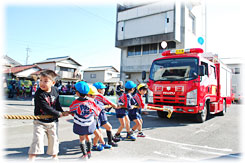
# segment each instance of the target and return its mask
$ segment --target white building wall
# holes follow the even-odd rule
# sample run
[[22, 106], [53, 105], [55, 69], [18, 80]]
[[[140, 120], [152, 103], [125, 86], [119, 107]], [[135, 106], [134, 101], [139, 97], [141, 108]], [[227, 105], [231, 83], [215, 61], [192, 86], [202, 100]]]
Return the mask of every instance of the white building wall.
[[119, 13], [118, 14], [118, 21], [123, 21], [131, 19], [134, 19], [139, 17], [143, 17], [148, 15], [152, 15], [163, 12], [171, 10], [175, 9], [174, 8], [174, 3], [172, 3], [168, 1], [169, 2], [159, 2], [152, 4], [138, 7], [126, 10]]
[[104, 71], [104, 81], [106, 81], [112, 78], [114, 78], [118, 77], [118, 75], [119, 73], [112, 70], [108, 70]]
[[[204, 41], [206, 41], [205, 38], [205, 6], [203, 5], [198, 5], [191, 8], [185, 6], [185, 43], [185, 47], [183, 48], [201, 48], [205, 50], [205, 42], [202, 46], [198, 43], [198, 39], [199, 37], [203, 37]], [[195, 31], [195, 35], [192, 31], [192, 20], [190, 17], [190, 11], [195, 17], [196, 22]]]
[[32, 68], [30, 69], [29, 69], [22, 71], [18, 73], [16, 73], [16, 76], [19, 77], [27, 77], [31, 75], [33, 73], [39, 71], [39, 69], [37, 68]]
[[[83, 78], [83, 79], [89, 83], [102, 82], [102, 84], [105, 80], [105, 78], [104, 74], [105, 76], [105, 71], [84, 71]], [[91, 74], [95, 74], [96, 76], [94, 79], [93, 77], [92, 79]]]
[[[134, 8], [124, 11], [118, 13], [118, 23], [117, 36], [118, 40], [122, 40], [127, 39], [139, 37], [149, 36], [158, 34], [162, 34], [172, 32], [174, 32], [174, 3], [167, 3], [159, 2], [153, 4]], [[168, 23], [167, 21], [168, 18]]]
[[55, 71], [56, 69], [56, 63], [49, 63], [39, 64], [37, 63], [38, 66], [42, 69], [49, 69]]
[[[120, 28], [118, 28], [118, 40], [128, 39], [133, 38], [147, 36], [153, 35], [166, 33], [173, 32], [174, 26], [174, 12], [172, 11], [168, 11], [168, 12], [156, 14], [154, 15], [150, 15], [143, 17], [139, 17], [141, 18], [127, 20], [123, 22], [119, 22], [122, 23], [122, 27]], [[168, 23], [167, 21], [168, 18]], [[122, 28], [123, 26], [123, 30]]]

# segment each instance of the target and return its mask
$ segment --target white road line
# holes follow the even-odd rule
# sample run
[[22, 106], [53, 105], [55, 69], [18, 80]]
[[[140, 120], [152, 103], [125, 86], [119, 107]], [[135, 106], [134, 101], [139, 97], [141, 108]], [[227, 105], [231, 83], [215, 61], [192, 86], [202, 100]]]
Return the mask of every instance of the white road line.
[[158, 118], [158, 116], [150, 115], [145, 115], [148, 117]]
[[191, 150], [195, 150], [195, 152], [197, 152], [205, 154], [209, 154], [221, 156], [227, 155], [227, 153], [223, 153], [208, 151], [198, 149], [194, 149], [186, 147], [181, 147], [181, 149], [193, 151]]
[[170, 157], [173, 158], [177, 158], [177, 156], [170, 154], [164, 154], [160, 152], [156, 151], [152, 152], [159, 155]]
[[179, 159], [177, 160], [191, 161], [198, 161], [195, 159], [181, 157], [178, 158], [177, 156], [170, 154], [164, 154], [160, 152], [156, 151], [153, 152], [153, 153], [166, 157], [176, 158], [176, 160]]
[[208, 132], [205, 130], [201, 129], [197, 131], [193, 134], [197, 134], [203, 132]]
[[144, 138], [148, 139], [153, 140], [166, 143], [173, 144], [181, 146], [193, 147], [198, 148], [207, 149], [219, 151], [228, 152], [232, 152], [232, 149], [221, 148], [217, 148], [206, 146], [194, 145], [190, 144], [180, 143], [172, 141], [162, 139], [152, 138], [148, 136]]

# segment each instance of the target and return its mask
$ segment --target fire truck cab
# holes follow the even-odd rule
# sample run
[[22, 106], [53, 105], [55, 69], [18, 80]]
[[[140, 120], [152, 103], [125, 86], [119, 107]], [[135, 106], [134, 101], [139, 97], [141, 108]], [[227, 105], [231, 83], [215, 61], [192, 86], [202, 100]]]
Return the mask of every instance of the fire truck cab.
[[[214, 114], [218, 113], [224, 115], [228, 106], [231, 104], [231, 71], [228, 67], [218, 60], [218, 58], [212, 55], [203, 54], [203, 50], [199, 48], [195, 48], [191, 49], [185, 49], [169, 50], [162, 53], [163, 57], [154, 60], [151, 67], [148, 85], [149, 87], [149, 92], [148, 105], [173, 110], [174, 113], [179, 113], [194, 114], [197, 122], [204, 122], [207, 118], [209, 114]], [[166, 117], [167, 112], [157, 111], [159, 117]]]

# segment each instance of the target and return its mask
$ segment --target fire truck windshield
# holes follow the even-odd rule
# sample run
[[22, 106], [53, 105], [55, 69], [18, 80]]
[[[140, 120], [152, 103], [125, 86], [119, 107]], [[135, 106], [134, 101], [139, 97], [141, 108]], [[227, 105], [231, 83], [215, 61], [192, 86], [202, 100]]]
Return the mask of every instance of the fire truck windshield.
[[153, 62], [151, 67], [150, 74], [150, 79], [156, 81], [174, 81], [178, 80], [179, 81], [188, 80], [192, 80], [197, 78], [198, 76], [198, 59], [196, 58], [174, 58], [172, 59], [167, 59], [157, 60]]

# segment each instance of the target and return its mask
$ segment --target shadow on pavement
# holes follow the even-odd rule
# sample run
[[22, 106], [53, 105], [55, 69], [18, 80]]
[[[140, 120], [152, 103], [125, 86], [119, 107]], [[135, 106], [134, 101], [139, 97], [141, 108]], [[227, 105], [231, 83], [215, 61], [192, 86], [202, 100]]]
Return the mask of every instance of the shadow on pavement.
[[[156, 111], [148, 111], [149, 114], [147, 115], [142, 115], [143, 123], [143, 128], [144, 130], [148, 129], [152, 129], [162, 127], [174, 127], [187, 126], [193, 124], [201, 124], [194, 121], [195, 117], [193, 115], [181, 114], [173, 114], [171, 118], [170, 119], [166, 117], [167, 118], [159, 118]], [[108, 119], [111, 124], [113, 128], [113, 129], [117, 129], [120, 125], [120, 124], [118, 120], [115, 115], [107, 115]], [[215, 117], [216, 116], [211, 115], [206, 121], [208, 121]], [[130, 124], [131, 127], [135, 125], [134, 121], [133, 123], [132, 121]]]
[[243, 156], [242, 153], [233, 153], [235, 154], [230, 154], [221, 156], [214, 158], [208, 159], [205, 161], [225, 161], [223, 162], [228, 161], [237, 161], [243, 158], [241, 157]]
[[[79, 141], [77, 138], [76, 140], [60, 142], [59, 149], [60, 149], [59, 154], [59, 156], [66, 155], [74, 155], [81, 154], [81, 150], [79, 145]], [[16, 148], [6, 148], [2, 150], [7, 151], [8, 151], [9, 154], [4, 155], [4, 158], [7, 159], [15, 160], [18, 159], [27, 159], [28, 157], [29, 145], [28, 147]], [[42, 154], [43, 155], [38, 155], [38, 157], [45, 158], [51, 157], [50, 156], [46, 154]], [[47, 150], [47, 146], [45, 146], [44, 149], [45, 153], [46, 153]]]

